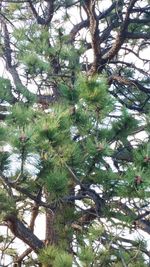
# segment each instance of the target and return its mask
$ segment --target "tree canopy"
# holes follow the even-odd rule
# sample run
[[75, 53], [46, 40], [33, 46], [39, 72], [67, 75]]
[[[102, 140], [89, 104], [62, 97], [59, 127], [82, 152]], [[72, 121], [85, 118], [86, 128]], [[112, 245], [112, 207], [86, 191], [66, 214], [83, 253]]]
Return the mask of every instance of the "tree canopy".
[[[150, 254], [148, 245], [140, 233], [150, 234], [150, 224], [149, 220], [150, 210], [150, 145], [149, 141], [150, 127], [150, 84], [148, 51], [150, 35], [150, 0], [111, 0], [107, 1], [83, 0], [25, 0], [2, 0], [0, 4], [0, 55], [1, 65], [5, 67], [0, 76], [0, 217], [1, 229], [0, 234], [1, 266], [26, 266], [59, 267], [84, 266], [143, 267], [149, 266], [149, 260]], [[45, 228], [42, 223], [37, 225], [45, 235], [44, 241], [35, 233], [36, 219], [45, 217]], [[17, 238], [21, 240], [25, 246], [22, 253], [14, 246]]]

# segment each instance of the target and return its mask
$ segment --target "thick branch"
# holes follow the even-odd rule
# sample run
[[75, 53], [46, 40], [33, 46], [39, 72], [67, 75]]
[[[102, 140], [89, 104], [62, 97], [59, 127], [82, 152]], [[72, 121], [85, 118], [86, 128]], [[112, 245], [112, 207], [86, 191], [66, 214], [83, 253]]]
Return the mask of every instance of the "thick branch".
[[98, 25], [99, 25], [97, 17], [95, 11], [95, 1], [89, 0], [88, 1], [84, 1], [84, 8], [87, 14], [89, 22], [89, 28], [91, 36], [91, 42], [92, 48], [94, 55], [94, 60], [91, 68], [89, 72], [90, 75], [94, 75], [96, 73], [99, 63], [99, 62], [101, 58], [101, 50], [99, 44], [99, 32]]
[[11, 215], [7, 215], [4, 220], [7, 224], [7, 225], [11, 231], [15, 236], [16, 237], [20, 239], [36, 252], [37, 252], [44, 247], [44, 243], [35, 236], [32, 231], [25, 226], [15, 215], [9, 214]]
[[140, 81], [128, 79], [121, 76], [113, 75], [111, 76], [110, 76], [108, 80], [109, 84], [110, 84], [114, 81], [115, 81], [121, 84], [134, 87], [147, 94], [150, 94], [150, 89], [145, 87], [141, 84], [138, 82]]
[[137, 0], [131, 0], [126, 12], [125, 18], [122, 24], [119, 32], [116, 38], [116, 40], [114, 44], [113, 44], [111, 48], [103, 57], [103, 59], [107, 61], [112, 59], [118, 52], [120, 50], [121, 46], [123, 43], [125, 39], [125, 37], [124, 33], [128, 26], [130, 22], [129, 18], [130, 16], [130, 14]]
[[[70, 37], [69, 42], [73, 42], [78, 32], [84, 28], [88, 27], [89, 25], [89, 20], [87, 19], [88, 20], [84, 20], [74, 26], [72, 30], [70, 31], [69, 35]], [[96, 19], [99, 20], [100, 20], [107, 17], [110, 13], [116, 6], [116, 5], [120, 5], [122, 2], [121, 0], [116, 2], [115, 2], [106, 10], [98, 15]]]
[[39, 205], [35, 202], [32, 208], [32, 210], [30, 222], [29, 228], [30, 228], [32, 232], [34, 231], [34, 227], [36, 218], [37, 218], [39, 210]]
[[46, 209], [46, 225], [45, 240], [45, 244], [47, 245], [54, 244], [56, 240], [56, 234], [54, 230], [54, 215], [53, 211], [52, 213], [50, 209]]

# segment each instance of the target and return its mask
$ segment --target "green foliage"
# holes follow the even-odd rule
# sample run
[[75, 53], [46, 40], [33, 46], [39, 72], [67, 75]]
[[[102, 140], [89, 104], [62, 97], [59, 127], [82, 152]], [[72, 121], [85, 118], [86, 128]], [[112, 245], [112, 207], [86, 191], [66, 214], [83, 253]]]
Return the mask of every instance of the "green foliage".
[[79, 97], [90, 107], [95, 110], [101, 115], [107, 111], [112, 109], [112, 104], [113, 102], [111, 98], [109, 97], [108, 99], [108, 91], [107, 93], [108, 86], [106, 80], [105, 81], [104, 77], [98, 76], [88, 79], [88, 77], [82, 75], [81, 77], [80, 75], [75, 85], [76, 90], [79, 92]]
[[71, 255], [68, 254], [64, 252], [59, 252], [59, 254], [55, 259], [54, 263], [54, 267], [72, 267], [72, 259]]
[[129, 114], [126, 109], [123, 109], [122, 111], [122, 115], [119, 120], [118, 120], [115, 122], [113, 122], [112, 126], [114, 133], [115, 137], [119, 139], [123, 139], [130, 135], [136, 128], [138, 124], [137, 118], [136, 120], [132, 115], [133, 114]]
[[7, 130], [5, 126], [3, 125], [1, 125], [0, 128], [0, 142], [3, 143], [7, 140]]
[[124, 262], [126, 262], [127, 266], [132, 267], [137, 267], [135, 266], [142, 267], [146, 267], [147, 265], [146, 263], [145, 265], [144, 259], [141, 253], [139, 252], [141, 251], [136, 250], [133, 252], [128, 253], [128, 250], [127, 252], [122, 249], [120, 249], [118, 254], [118, 251], [116, 254], [119, 259], [120, 259], [120, 264], [123, 258]]
[[6, 255], [14, 256], [15, 258], [16, 254], [16, 249], [14, 248], [7, 248], [6, 251]]
[[[79, 68], [79, 52], [73, 47], [68, 45], [64, 45], [62, 50], [61, 51], [61, 55], [60, 55], [63, 60], [65, 60], [69, 61], [69, 67], [72, 68], [77, 71]], [[63, 36], [63, 40], [64, 39], [64, 37], [66, 42], [66, 37]]]
[[97, 223], [92, 223], [94, 224], [89, 227], [87, 237], [90, 243], [95, 241], [96, 240], [100, 238], [105, 231], [104, 227]]
[[0, 170], [3, 171], [8, 169], [10, 164], [10, 158], [9, 160], [10, 153], [6, 152], [7, 151], [3, 151], [1, 152], [0, 153]]
[[14, 213], [16, 213], [15, 201], [14, 200], [11, 196], [8, 196], [6, 192], [5, 193], [4, 189], [0, 189], [0, 209], [1, 211], [0, 216], [0, 220], [3, 220], [7, 214]]
[[25, 101], [26, 102], [29, 104], [34, 104], [32, 103], [36, 102], [36, 96], [28, 90], [27, 89], [26, 87], [21, 85], [17, 85], [17, 89], [19, 93], [20, 92], [22, 94], [23, 98]]
[[4, 239], [3, 235], [0, 235], [0, 242], [1, 244], [4, 240]]
[[0, 103], [4, 103], [6, 102], [10, 103], [12, 101], [13, 97], [11, 91], [12, 87], [10, 81], [10, 80], [0, 77]]
[[[37, 0], [18, 3], [17, 1], [1, 1], [1, 14], [2, 26], [0, 40], [0, 55], [6, 63], [8, 78], [0, 78], [0, 166], [1, 173], [0, 198], [1, 221], [7, 214], [17, 213], [24, 223], [27, 213], [31, 219], [31, 224], [36, 211], [33, 206], [35, 202], [39, 208], [38, 212], [44, 215], [48, 206], [52, 209], [54, 217], [53, 225], [55, 245], [45, 247], [39, 254], [39, 261], [47, 266], [62, 267], [70, 267], [78, 264], [82, 266], [143, 267], [148, 266], [142, 255], [148, 255], [147, 246], [135, 240], [130, 243], [122, 241], [121, 237], [126, 231], [131, 232], [141, 227], [149, 233], [149, 227], [150, 165], [149, 132], [150, 128], [149, 113], [150, 109], [148, 91], [150, 80], [147, 73], [148, 60], [142, 58], [148, 46], [149, 16], [147, 9], [149, 0], [142, 2], [141, 7], [136, 0], [135, 5], [132, 9], [129, 1], [112, 0], [112, 6], [102, 6], [104, 1], [90, 1], [57, 0], [53, 1], [41, 1]], [[3, 254], [12, 254], [12, 263], [18, 253], [9, 248], [15, 246], [11, 241], [11, 235], [8, 231], [9, 239], [0, 239], [2, 248], [8, 245], [8, 249], [3, 248]], [[34, 266], [40, 264], [32, 255], [24, 258], [22, 264], [26, 266]], [[138, 56], [142, 66], [136, 62], [130, 63], [132, 51], [134, 56]], [[142, 127], [147, 136], [144, 141], [138, 135]], [[80, 13], [76, 21], [72, 16], [75, 11]], [[95, 19], [95, 14], [97, 18], [94, 25], [97, 29], [91, 27]], [[85, 10], [89, 19], [84, 21]], [[73, 257], [66, 252], [71, 250]], [[10, 151], [6, 152], [8, 144]], [[129, 30], [124, 31], [127, 25]], [[100, 34], [100, 40], [96, 37]], [[117, 35], [116, 44], [114, 39]], [[141, 221], [136, 220], [141, 217]]]
[[[149, 184], [149, 168], [142, 166], [144, 156], [149, 157], [149, 149], [147, 144], [133, 150], [133, 161], [129, 164], [120, 163], [122, 167], [126, 171], [120, 175], [107, 165], [106, 157], [113, 158], [118, 147], [114, 149], [111, 145], [110, 140], [119, 141], [120, 147], [126, 149], [127, 142], [128, 138], [139, 125], [139, 121], [134, 116], [123, 109], [119, 119], [110, 121], [110, 124], [105, 127], [105, 123], [108, 119], [107, 115], [113, 110], [113, 101], [108, 96], [106, 81], [97, 76], [90, 80], [85, 77], [79, 77], [74, 89], [62, 83], [62, 100], [64, 97], [64, 102], [51, 106], [47, 113], [30, 107], [26, 104], [15, 104], [10, 110], [10, 114], [6, 122], [10, 127], [7, 138], [12, 146], [12, 152], [16, 154], [24, 166], [32, 153], [38, 157], [37, 164], [37, 168], [38, 172], [36, 181], [24, 170], [25, 179], [20, 180], [19, 184], [31, 194], [36, 195], [39, 189], [39, 185], [46, 189], [48, 203], [52, 203], [56, 202], [60, 209], [55, 225], [55, 229], [60, 238], [59, 242], [59, 246], [67, 249], [67, 241], [71, 239], [74, 232], [71, 226], [72, 221], [80, 219], [80, 212], [75, 212], [67, 207], [65, 211], [63, 204], [63, 198], [69, 195], [74, 181], [72, 176], [68, 171], [66, 167], [68, 165], [82, 183], [93, 185], [100, 188], [105, 196], [108, 200], [108, 207], [103, 208], [103, 215], [113, 224], [113, 218], [117, 219], [120, 223], [129, 227], [135, 218], [134, 216], [127, 216], [121, 212], [116, 212], [116, 208], [115, 204], [110, 204], [114, 197], [126, 198], [137, 197], [143, 202], [147, 193], [144, 191]], [[111, 254], [116, 258], [116, 267], [121, 262], [119, 256], [107, 248], [94, 251], [95, 242], [105, 234], [105, 227], [93, 223], [89, 228], [86, 235], [76, 233], [78, 242], [79, 250], [78, 257], [84, 266], [90, 266], [91, 262], [96, 266], [101, 262], [105, 265], [112, 265]], [[40, 252], [39, 259], [43, 264], [51, 264], [56, 267], [68, 266], [72, 266], [72, 257], [58, 247], [51, 246]], [[6, 194], [2, 194], [1, 199], [5, 201], [1, 208], [10, 212], [15, 212], [15, 205], [9, 210], [10, 200]], [[88, 197], [83, 200], [84, 206], [91, 206], [95, 205], [93, 199]], [[1, 169], [5, 170], [7, 166], [7, 162], [9, 155], [1, 159]], [[143, 181], [138, 187], [135, 183], [135, 176], [141, 176]], [[3, 140], [6, 134], [5, 128], [3, 126], [0, 133]], [[83, 245], [84, 238], [88, 240], [88, 245]], [[25, 98], [23, 87], [19, 90]], [[17, 173], [11, 177], [12, 180], [17, 177]], [[78, 229], [83, 229], [80, 225]]]
[[7, 7], [9, 11], [11, 14], [16, 11], [16, 10], [21, 8], [21, 3], [8, 3], [8, 7]]
[[70, 130], [69, 128], [70, 124], [69, 111], [65, 108], [67, 107], [58, 106], [60, 107], [57, 107], [48, 114], [46, 116], [46, 114], [37, 121], [37, 131], [39, 134], [38, 138], [39, 138], [40, 141], [44, 140], [42, 141], [48, 140], [50, 144], [54, 147], [63, 143], [64, 142], [66, 142], [66, 139], [67, 135], [69, 139], [70, 134]]
[[13, 105], [10, 109], [10, 113], [11, 112], [8, 118], [8, 119], [10, 122], [10, 123], [14, 124], [19, 127], [22, 128], [30, 123], [32, 118], [34, 118], [34, 111], [31, 109], [22, 104], [17, 104]]
[[148, 160], [150, 156], [150, 147], [149, 143], [145, 143], [144, 145], [144, 143], [140, 146], [138, 146], [138, 148], [134, 150], [133, 155], [134, 161], [137, 166], [141, 166], [141, 170], [143, 168], [147, 169], [149, 167], [149, 163]]
[[30, 75], [37, 73], [35, 74], [40, 74], [40, 73], [49, 71], [50, 67], [49, 68], [49, 63], [40, 59], [36, 54], [28, 54], [24, 55], [24, 56], [22, 60], [23, 62], [27, 67], [27, 70], [29, 74], [32, 74]]
[[42, 263], [46, 264], [50, 264], [50, 263], [54, 262], [55, 259], [58, 252], [58, 248], [57, 248], [53, 246], [49, 246], [49, 247], [42, 249], [39, 254], [39, 259]]
[[57, 198], [63, 196], [66, 192], [67, 194], [67, 186], [68, 178], [66, 172], [62, 170], [57, 169], [52, 172], [50, 171], [48, 175], [45, 177], [46, 183], [47, 188], [49, 192]]
[[81, 250], [78, 256], [79, 256], [80, 261], [84, 264], [82, 265], [85, 266], [85, 267], [90, 265], [93, 261], [95, 257], [93, 248], [89, 246], [89, 247], [87, 246], [85, 247], [81, 247]]
[[76, 89], [75, 91], [75, 89], [68, 86], [67, 85], [66, 83], [60, 83], [59, 85], [59, 89], [60, 93], [63, 97], [65, 100], [66, 102], [66, 100], [71, 103], [76, 103], [78, 99], [78, 93]]
[[55, 267], [71, 267], [72, 265], [72, 256], [67, 253], [64, 251], [59, 249], [54, 246], [48, 246], [48, 247], [42, 250], [41, 251], [39, 255], [39, 259], [41, 263], [54, 266]]

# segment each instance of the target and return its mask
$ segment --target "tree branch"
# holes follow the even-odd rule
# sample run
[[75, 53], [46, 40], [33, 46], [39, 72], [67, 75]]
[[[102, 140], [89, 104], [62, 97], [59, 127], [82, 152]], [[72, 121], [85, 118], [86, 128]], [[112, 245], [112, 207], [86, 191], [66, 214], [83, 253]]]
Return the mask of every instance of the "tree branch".
[[135, 212], [130, 209], [132, 208], [130, 208], [125, 204], [120, 202], [114, 201], [114, 202], [118, 208], [122, 210], [126, 215], [130, 216], [130, 218], [133, 218], [133, 223], [135, 226], [136, 227], [140, 228], [140, 229], [149, 234], [150, 234], [150, 224], [148, 220], [139, 219], [139, 218]]
[[84, 5], [83, 6], [85, 11], [86, 11], [89, 22], [89, 29], [91, 36], [91, 44], [94, 56], [94, 60], [88, 74], [92, 76], [97, 72], [98, 65], [100, 65], [101, 55], [101, 51], [99, 41], [99, 30], [98, 28], [99, 24], [98, 19], [95, 12], [95, 1], [91, 0], [87, 0], [89, 1], [84, 1]]
[[115, 75], [113, 75], [109, 77], [108, 82], [110, 85], [112, 82], [113, 81], [117, 81], [118, 83], [130, 86], [135, 87], [141, 91], [147, 94], [150, 94], [150, 89], [145, 87], [141, 84], [138, 82], [140, 81], [128, 79], [124, 77], [117, 75], [119, 76]]
[[43, 16], [44, 14], [44, 18], [40, 16], [39, 15], [31, 0], [28, 0], [29, 5], [35, 18], [36, 19], [38, 24], [45, 25], [49, 25], [49, 24], [51, 21], [53, 16], [54, 10], [54, 0], [50, 1], [47, 1], [47, 6], [45, 8]]
[[124, 21], [122, 22], [120, 30], [116, 38], [116, 41], [115, 42], [110, 49], [103, 57], [103, 58], [107, 63], [107, 61], [112, 59], [118, 52], [120, 50], [121, 46], [123, 43], [125, 39], [125, 35], [124, 33], [126, 29], [127, 29], [130, 22], [129, 18], [130, 16], [130, 14], [134, 6], [134, 4], [138, 1], [136, 0], [131, 0], [126, 12]]
[[39, 209], [39, 205], [35, 202], [32, 208], [31, 216], [30, 223], [29, 227], [32, 232], [34, 231], [34, 229], [35, 221], [38, 215]]
[[[47, 203], [46, 203], [41, 200], [40, 200], [38, 195], [36, 196], [32, 195], [27, 189], [23, 188], [16, 184], [7, 177], [0, 171], [0, 178], [4, 184], [8, 186], [8, 188], [13, 188], [19, 192], [23, 194], [27, 197], [34, 201], [41, 206], [43, 206], [43, 207], [51, 209], [53, 207]], [[51, 211], [53, 212], [52, 209]]]
[[125, 38], [128, 39], [140, 39], [149, 40], [150, 38], [150, 33], [149, 32], [147, 33], [142, 33], [136, 32], [138, 33], [135, 32], [133, 33], [125, 31], [124, 34]]
[[[70, 37], [68, 42], [71, 42], [71, 44], [74, 40], [76, 35], [80, 30], [89, 26], [89, 20], [87, 19], [88, 20], [84, 20], [74, 26], [72, 30], [70, 31], [69, 35]], [[98, 20], [100, 20], [107, 17], [111, 12], [114, 8], [115, 10], [116, 5], [118, 5], [122, 4], [122, 1], [120, 0], [119, 1], [112, 3], [112, 5], [107, 9], [103, 12], [99, 14], [96, 18]]]
[[17, 264], [18, 267], [22, 265], [21, 264], [24, 258], [29, 255], [32, 251], [32, 248], [27, 248], [21, 255], [16, 257], [14, 261], [14, 264]]
[[36, 252], [37, 252], [44, 247], [44, 243], [35, 236], [30, 229], [25, 226], [15, 215], [11, 214], [8, 214], [4, 219], [4, 220], [11, 231], [14, 235], [20, 239]]

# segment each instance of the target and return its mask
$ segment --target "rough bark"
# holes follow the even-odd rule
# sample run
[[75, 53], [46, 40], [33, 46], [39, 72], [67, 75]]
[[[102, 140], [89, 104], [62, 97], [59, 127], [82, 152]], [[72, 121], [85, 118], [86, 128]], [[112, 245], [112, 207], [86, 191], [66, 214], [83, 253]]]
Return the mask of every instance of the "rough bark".
[[10, 214], [6, 216], [4, 220], [11, 231], [14, 235], [16, 237], [23, 241], [25, 243], [37, 253], [40, 252], [38, 251], [44, 247], [44, 243], [34, 235], [32, 231], [23, 224], [15, 215], [11, 214]]
[[53, 212], [49, 209], [46, 209], [46, 225], [45, 238], [45, 242], [46, 246], [51, 245], [56, 243], [56, 234], [54, 230], [54, 220], [55, 216]]

